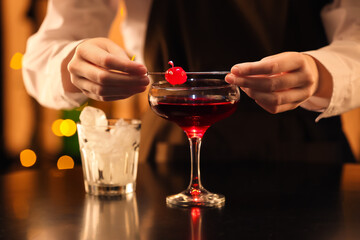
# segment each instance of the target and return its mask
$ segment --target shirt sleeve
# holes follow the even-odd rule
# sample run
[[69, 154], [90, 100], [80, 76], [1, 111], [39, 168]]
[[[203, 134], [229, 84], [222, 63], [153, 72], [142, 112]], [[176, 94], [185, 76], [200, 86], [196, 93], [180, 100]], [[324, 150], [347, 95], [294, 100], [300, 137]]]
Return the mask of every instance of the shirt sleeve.
[[360, 13], [360, 1], [356, 0], [338, 0], [324, 8], [322, 12], [322, 18], [328, 39], [330, 43], [329, 45], [317, 50], [305, 52], [321, 62], [325, 66], [332, 76], [333, 82], [333, 91], [331, 99], [323, 99], [316, 97], [312, 97], [300, 106], [309, 110], [322, 112], [315, 121], [328, 117], [335, 116], [358, 107], [360, 107]]
[[62, 66], [64, 60], [74, 49], [80, 42], [87, 38], [98, 37], [107, 37], [109, 31], [117, 10], [117, 1], [107, 0], [49, 0], [46, 15], [42, 24], [37, 32], [28, 39], [25, 53], [23, 59], [22, 70], [25, 87], [28, 93], [33, 97], [41, 104], [46, 107], [57, 109], [69, 109], [80, 106], [87, 98], [81, 93], [69, 93], [65, 92], [62, 84], [62, 78], [63, 74], [67, 74], [66, 69]]
[[127, 13], [125, 18], [122, 24], [122, 30], [125, 47], [128, 52], [130, 56], [136, 56], [136, 61], [144, 64], [144, 49], [146, 37], [146, 33], [151, 7], [153, 0], [127, 0], [126, 3], [126, 7]]

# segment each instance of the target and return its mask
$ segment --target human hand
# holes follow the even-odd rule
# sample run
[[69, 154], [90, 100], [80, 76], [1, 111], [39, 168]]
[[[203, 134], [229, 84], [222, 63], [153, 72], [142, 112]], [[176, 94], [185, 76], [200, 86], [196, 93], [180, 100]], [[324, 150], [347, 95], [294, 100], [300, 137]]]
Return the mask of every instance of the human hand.
[[[279, 54], [267, 57], [257, 62], [253, 62], [237, 64], [232, 67], [231, 73], [227, 75], [225, 79], [228, 83], [237, 85], [250, 97], [254, 99], [256, 103], [270, 113], [278, 113], [294, 109], [314, 95], [319, 92], [319, 76], [318, 63], [311, 56], [296, 52], [285, 52]], [[323, 86], [330, 88], [324, 83]]]
[[149, 78], [146, 76], [147, 70], [145, 66], [137, 62], [131, 61], [123, 49], [109, 39], [105, 38], [93, 38], [84, 41], [78, 45], [72, 57], [67, 66], [70, 76], [70, 80], [72, 84], [90, 98], [100, 101], [110, 101], [127, 98], [137, 93], [145, 91], [146, 87], [149, 83]]

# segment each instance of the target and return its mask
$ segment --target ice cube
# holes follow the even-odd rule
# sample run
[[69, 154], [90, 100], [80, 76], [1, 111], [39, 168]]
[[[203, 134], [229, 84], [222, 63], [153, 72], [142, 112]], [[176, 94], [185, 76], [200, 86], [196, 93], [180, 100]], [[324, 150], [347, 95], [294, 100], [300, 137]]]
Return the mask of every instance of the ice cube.
[[118, 119], [114, 125], [117, 126], [125, 126], [130, 125], [122, 118], [119, 119], [119, 121]]
[[140, 133], [138, 130], [136, 125], [130, 125], [130, 124], [126, 122], [116, 128], [110, 130], [110, 135], [111, 133], [112, 137], [116, 143], [114, 143], [119, 149], [122, 148], [134, 148], [134, 146], [138, 145], [140, 137]]
[[100, 109], [94, 107], [88, 106], [86, 106], [82, 111], [79, 117], [81, 124], [88, 126], [107, 126], [107, 121], [106, 114]]
[[106, 126], [89, 126], [83, 125], [78, 128], [79, 137], [80, 141], [79, 142], [80, 146], [85, 146], [85, 145], [90, 148], [95, 149], [98, 151], [104, 152], [109, 145], [111, 138]]

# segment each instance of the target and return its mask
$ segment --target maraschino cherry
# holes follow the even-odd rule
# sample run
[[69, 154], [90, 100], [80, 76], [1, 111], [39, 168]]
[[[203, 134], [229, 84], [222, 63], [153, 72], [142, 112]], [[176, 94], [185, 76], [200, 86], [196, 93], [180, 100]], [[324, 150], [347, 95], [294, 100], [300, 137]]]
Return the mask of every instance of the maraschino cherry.
[[169, 61], [168, 64], [172, 66], [172, 67], [168, 69], [165, 73], [165, 78], [170, 84], [174, 85], [178, 84], [182, 84], [186, 82], [187, 78], [186, 72], [180, 67], [174, 67], [174, 63], [171, 61]]

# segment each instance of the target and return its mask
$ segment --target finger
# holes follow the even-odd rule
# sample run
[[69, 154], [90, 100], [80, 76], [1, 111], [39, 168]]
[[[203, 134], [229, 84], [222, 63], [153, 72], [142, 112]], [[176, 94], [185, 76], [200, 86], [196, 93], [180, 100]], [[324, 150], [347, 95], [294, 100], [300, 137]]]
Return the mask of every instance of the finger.
[[84, 91], [82, 92], [89, 98], [99, 101], [114, 101], [128, 98], [132, 96], [134, 94], [128, 94], [112, 96], [101, 96], [93, 93], [89, 93]]
[[250, 62], [238, 64], [231, 69], [231, 73], [238, 76], [261, 75], [269, 75], [276, 74], [284, 72], [290, 72], [300, 68], [304, 63], [304, 57], [299, 53], [291, 52], [287, 52], [265, 58], [260, 61], [256, 62]]
[[282, 105], [292, 103], [297, 103], [302, 102], [306, 100], [310, 97], [310, 91], [306, 88], [296, 88], [283, 91], [268, 93], [253, 90], [253, 89], [246, 88], [242, 88], [242, 89], [247, 95], [263, 105], [276, 107]]
[[301, 71], [278, 74], [266, 77], [267, 76], [248, 76], [244, 77], [233, 75], [235, 74], [230, 74], [225, 78], [228, 83], [234, 84], [240, 87], [249, 88], [259, 91], [266, 92], [282, 91], [282, 90], [301, 87], [309, 85], [309, 82]]
[[147, 86], [104, 86], [90, 81], [86, 79], [80, 78], [76, 80], [76, 86], [80, 89], [85, 91], [91, 93], [101, 96], [115, 96], [119, 95], [120, 96], [127, 95], [131, 95], [145, 91], [146, 87]]
[[126, 74], [125, 73], [109, 71], [105, 69], [96, 66], [87, 62], [81, 61], [75, 65], [69, 66], [69, 70], [72, 74], [89, 80], [97, 83], [101, 85], [114, 86], [124, 85], [129, 86], [137, 85], [138, 86], [145, 86], [149, 84], [149, 80], [148, 76], [144, 75], [143, 76]]
[[125, 88], [119, 87], [116, 88], [112, 87], [105, 87], [97, 85], [93, 85], [91, 89], [91, 92], [97, 95], [104, 97], [110, 97], [125, 96], [129, 96], [142, 92], [146, 90], [146, 87], [143, 86], [139, 87], [129, 87]]
[[128, 96], [111, 96], [109, 97], [99, 96], [95, 94], [89, 93], [84, 92], [85, 95], [89, 98], [93, 99], [97, 101], [114, 101], [124, 99], [130, 97]]
[[118, 97], [123, 98], [123, 96], [129, 96], [142, 92], [146, 90], [146, 86], [103, 86], [98, 84], [82, 78], [77, 78], [74, 84], [81, 90], [88, 95], [89, 94], [95, 95], [101, 97]]
[[296, 108], [301, 104], [299, 103], [291, 103], [275, 106], [270, 105], [266, 105], [262, 103], [255, 101], [258, 105], [262, 107], [262, 108], [270, 113], [275, 114], [287, 111], [292, 110]]
[[107, 47], [107, 49], [111, 49], [113, 52], [109, 52], [102, 48], [98, 47], [92, 47], [86, 48], [78, 46], [77, 52], [81, 58], [93, 64], [106, 69], [110, 69], [127, 73], [131, 74], [142, 75], [146, 74], [147, 70], [145, 66], [137, 62], [130, 60], [127, 56], [125, 57], [120, 47], [117, 51], [114, 51], [115, 46]]

